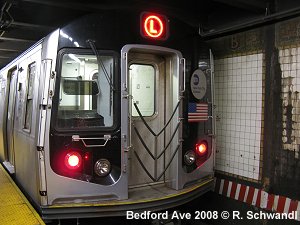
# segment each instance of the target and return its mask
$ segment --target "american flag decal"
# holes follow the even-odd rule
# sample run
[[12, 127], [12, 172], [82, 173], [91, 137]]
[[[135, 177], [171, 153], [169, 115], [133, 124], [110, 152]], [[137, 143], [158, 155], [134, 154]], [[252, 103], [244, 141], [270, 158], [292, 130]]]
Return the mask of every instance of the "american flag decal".
[[188, 106], [188, 122], [198, 122], [207, 121], [208, 119], [208, 104], [204, 103], [189, 103]]

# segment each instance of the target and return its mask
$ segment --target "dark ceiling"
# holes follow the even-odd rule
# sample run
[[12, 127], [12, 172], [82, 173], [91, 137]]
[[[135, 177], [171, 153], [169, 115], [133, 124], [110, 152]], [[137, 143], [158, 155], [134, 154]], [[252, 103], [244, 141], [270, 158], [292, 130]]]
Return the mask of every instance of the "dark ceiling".
[[48, 34], [53, 30], [60, 27], [78, 17], [93, 12], [110, 9], [138, 9], [150, 11], [159, 11], [182, 19], [194, 26], [199, 28], [201, 35], [205, 38], [212, 38], [239, 30], [249, 28], [300, 15], [300, 1], [296, 0], [185, 0], [181, 1], [171, 0], [164, 1], [158, 0], [122, 0], [104, 0], [100, 1], [86, 0], [10, 0], [6, 1], [1, 1], [0, 32], [0, 69], [27, 48], [40, 39]]

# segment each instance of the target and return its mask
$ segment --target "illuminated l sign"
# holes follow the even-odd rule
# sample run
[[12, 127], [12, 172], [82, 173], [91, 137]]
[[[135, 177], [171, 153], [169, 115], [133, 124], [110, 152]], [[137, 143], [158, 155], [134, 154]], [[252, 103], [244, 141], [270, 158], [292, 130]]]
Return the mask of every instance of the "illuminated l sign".
[[157, 14], [145, 12], [141, 14], [140, 26], [141, 30], [141, 35], [146, 38], [153, 39], [162, 40], [166, 40], [168, 37], [168, 20], [165, 16]]

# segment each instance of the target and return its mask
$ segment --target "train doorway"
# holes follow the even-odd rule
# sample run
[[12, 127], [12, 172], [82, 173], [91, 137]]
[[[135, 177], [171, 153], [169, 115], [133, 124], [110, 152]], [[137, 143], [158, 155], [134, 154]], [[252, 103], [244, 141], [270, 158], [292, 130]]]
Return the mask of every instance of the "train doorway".
[[128, 93], [127, 103], [128, 105], [127, 118], [129, 119], [128, 128], [128, 144], [129, 149], [128, 160], [129, 173], [128, 182], [129, 188], [141, 187], [145, 185], [160, 184], [164, 184], [169, 187], [176, 189], [179, 177], [178, 170], [179, 161], [181, 160], [182, 120], [182, 101], [181, 94], [184, 92], [182, 75], [184, 66], [182, 62], [181, 54], [175, 50], [157, 47], [145, 46], [133, 46], [127, 53], [126, 60], [127, 73], [126, 77]]
[[6, 130], [6, 147], [7, 145], [6, 153], [6, 162], [5, 160], [4, 164], [6, 167], [10, 172], [10, 173], [14, 173], [14, 162], [15, 158], [14, 153], [14, 135], [13, 130], [14, 132], [15, 111], [16, 94], [17, 78], [17, 69], [13, 69], [9, 74], [10, 75], [9, 80], [9, 86], [7, 103], [7, 109]]

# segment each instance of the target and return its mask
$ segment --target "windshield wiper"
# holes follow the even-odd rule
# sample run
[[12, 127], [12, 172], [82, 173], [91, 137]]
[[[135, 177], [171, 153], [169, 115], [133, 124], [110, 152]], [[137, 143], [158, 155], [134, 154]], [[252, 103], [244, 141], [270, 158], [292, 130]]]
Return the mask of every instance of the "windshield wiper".
[[86, 42], [89, 44], [92, 50], [97, 58], [98, 66], [98, 70], [100, 73], [100, 66], [105, 76], [107, 81], [109, 84], [112, 91], [116, 91], [115, 90], [112, 83], [111, 78], [110, 78], [108, 73], [100, 56], [95, 45], [95, 41], [93, 40], [88, 39]]

